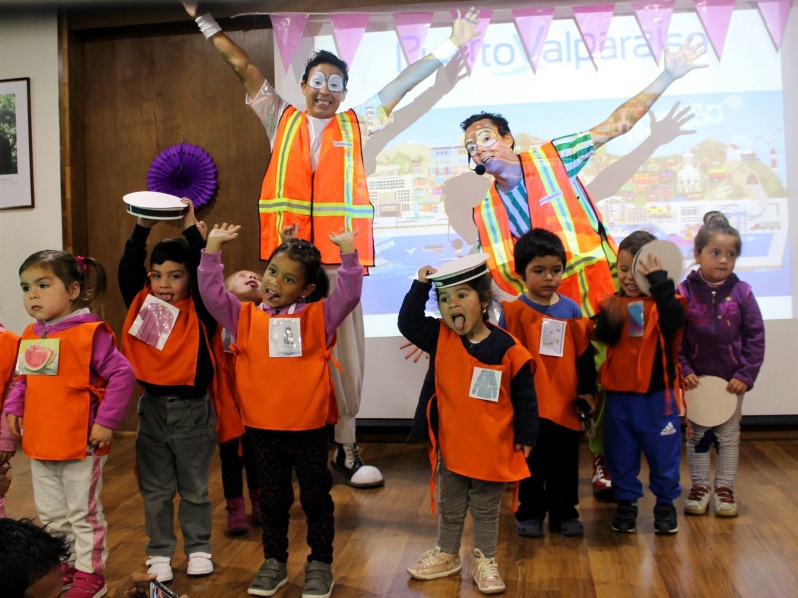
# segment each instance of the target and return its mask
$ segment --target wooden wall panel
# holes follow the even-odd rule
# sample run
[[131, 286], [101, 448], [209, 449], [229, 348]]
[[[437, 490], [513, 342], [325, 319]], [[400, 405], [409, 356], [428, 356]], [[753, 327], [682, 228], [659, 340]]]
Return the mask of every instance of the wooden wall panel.
[[[244, 104], [245, 92], [237, 77], [200, 34], [174, 35], [83, 41], [83, 97], [85, 129], [85, 197], [87, 216], [88, 255], [100, 259], [109, 273], [109, 291], [106, 303], [106, 318], [119, 335], [126, 312], [118, 289], [116, 267], [125, 242], [136, 220], [126, 213], [122, 197], [129, 192], [146, 189], [146, 177], [150, 164], [159, 152], [182, 140], [206, 148], [217, 164], [219, 187], [214, 201], [198, 210], [198, 217], [209, 224], [227, 222], [245, 225], [239, 240], [225, 249], [225, 260], [229, 273], [237, 269], [260, 269], [257, 238], [257, 200], [269, 153], [268, 138], [256, 115]], [[230, 37], [247, 50], [253, 60], [270, 78], [273, 61], [271, 29], [230, 33]], [[160, 222], [152, 231], [150, 247], [159, 240], [181, 235], [178, 225]], [[129, 416], [125, 428], [132, 428], [136, 422]]]

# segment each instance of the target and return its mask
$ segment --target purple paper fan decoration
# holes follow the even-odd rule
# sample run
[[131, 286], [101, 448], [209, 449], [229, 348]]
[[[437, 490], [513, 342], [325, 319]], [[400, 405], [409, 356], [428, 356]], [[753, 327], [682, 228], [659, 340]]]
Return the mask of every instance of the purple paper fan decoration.
[[214, 162], [210, 155], [202, 148], [198, 146], [182, 142], [169, 148], [159, 154], [152, 163], [147, 176], [147, 190], [170, 194], [179, 197], [187, 197], [193, 200], [195, 208], [202, 206], [208, 202], [216, 190], [217, 184], [217, 170]]

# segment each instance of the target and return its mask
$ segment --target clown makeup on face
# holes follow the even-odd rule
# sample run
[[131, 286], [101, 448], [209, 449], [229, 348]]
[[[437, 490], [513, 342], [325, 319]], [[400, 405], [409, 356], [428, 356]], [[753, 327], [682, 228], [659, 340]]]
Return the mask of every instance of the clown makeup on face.
[[333, 118], [346, 95], [346, 90], [343, 86], [343, 73], [332, 64], [323, 63], [314, 67], [309, 74], [307, 81], [301, 84], [302, 90], [306, 98], [307, 115], [315, 118], [324, 119]]

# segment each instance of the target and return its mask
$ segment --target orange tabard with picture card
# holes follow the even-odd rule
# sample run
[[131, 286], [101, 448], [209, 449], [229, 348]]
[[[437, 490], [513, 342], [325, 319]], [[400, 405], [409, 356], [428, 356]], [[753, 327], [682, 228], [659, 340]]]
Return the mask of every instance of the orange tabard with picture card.
[[204, 329], [196, 313], [192, 297], [185, 298], [174, 305], [180, 312], [161, 351], [128, 333], [149, 293], [149, 285], [138, 293], [130, 307], [124, 322], [121, 353], [131, 362], [137, 381], [160, 386], [193, 386], [195, 382], [200, 339], [205, 336]]
[[[650, 385], [657, 345], [662, 349], [662, 357], [665, 361], [665, 340], [659, 328], [659, 316], [655, 300], [647, 295], [633, 298], [613, 296], [607, 300], [619, 301], [624, 317], [623, 328], [618, 342], [607, 346], [607, 358], [598, 370], [598, 383], [607, 390], [616, 392], [647, 393]], [[665, 388], [673, 390], [680, 387], [680, 369], [678, 355], [684, 328], [682, 328], [671, 338], [671, 355], [667, 356], [675, 365], [677, 373], [677, 380], [666, 380]], [[630, 305], [642, 301], [642, 323], [630, 322]], [[676, 392], [677, 404], [681, 410], [682, 399], [681, 392]], [[679, 295], [675, 296], [686, 306], [686, 300]], [[663, 362], [663, 369], [667, 377], [667, 367]], [[635, 328], [641, 328], [637, 333]]]
[[[235, 394], [244, 426], [258, 429], [296, 431], [317, 429], [338, 421], [338, 412], [329, 371], [332, 344], [326, 347], [326, 331], [322, 301], [309, 303], [304, 310], [293, 314], [272, 316], [249, 301], [242, 305], [233, 350], [236, 355]], [[301, 339], [301, 355], [278, 357], [270, 356], [270, 322], [292, 319], [301, 329], [292, 333]]]
[[[57, 375], [26, 375], [26, 389], [23, 420], [24, 424], [22, 446], [25, 455], [33, 459], [59, 461], [86, 458], [89, 433], [90, 408], [93, 394], [101, 403], [107, 382], [99, 378], [94, 385], [90, 384], [91, 360], [94, 337], [99, 327], [113, 336], [110, 326], [104, 322], [92, 322], [77, 325], [64, 330], [48, 334], [48, 339], [59, 339]], [[21, 340], [33, 340], [41, 338], [33, 332], [34, 324], [30, 324], [24, 332]], [[110, 446], [94, 451], [99, 455], [108, 454]]]
[[[507, 351], [500, 365], [487, 365], [472, 357], [463, 346], [461, 337], [441, 321], [435, 364], [435, 380], [439, 427], [437, 440], [446, 468], [455, 473], [484, 481], [505, 482], [518, 481], [531, 475], [522, 451], [515, 451], [514, 409], [510, 397], [511, 379], [532, 356], [518, 343]], [[434, 473], [437, 465], [437, 451], [434, 432], [430, 430], [431, 445], [430, 457]], [[494, 394], [486, 393], [484, 398], [475, 398], [471, 395], [480, 395], [480, 388], [493, 385]], [[495, 386], [490, 378], [494, 372], [501, 377]], [[479, 378], [484, 378], [488, 383], [481, 383]]]
[[538, 350], [541, 342], [542, 321], [554, 319], [544, 315], [520, 301], [502, 302], [507, 330], [525, 347], [529, 350], [537, 364], [534, 379], [536, 393], [538, 400], [539, 417], [547, 419], [567, 428], [578, 431], [582, 428], [573, 405], [578, 393], [578, 374], [576, 365], [579, 358], [589, 346], [592, 332], [592, 322], [587, 319], [577, 319], [557, 320], [565, 323], [565, 332], [562, 344], [562, 357], [540, 354]]

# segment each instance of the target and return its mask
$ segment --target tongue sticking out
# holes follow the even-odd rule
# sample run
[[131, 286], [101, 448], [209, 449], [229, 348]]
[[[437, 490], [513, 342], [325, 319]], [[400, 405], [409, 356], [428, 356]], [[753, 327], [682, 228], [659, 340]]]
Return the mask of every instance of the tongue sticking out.
[[464, 329], [465, 323], [465, 317], [461, 315], [457, 315], [453, 316], [453, 321], [455, 328], [457, 331], [461, 331]]

